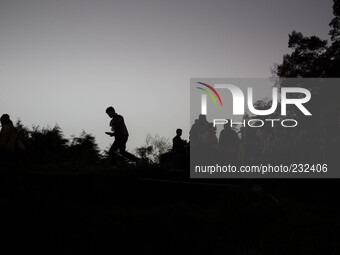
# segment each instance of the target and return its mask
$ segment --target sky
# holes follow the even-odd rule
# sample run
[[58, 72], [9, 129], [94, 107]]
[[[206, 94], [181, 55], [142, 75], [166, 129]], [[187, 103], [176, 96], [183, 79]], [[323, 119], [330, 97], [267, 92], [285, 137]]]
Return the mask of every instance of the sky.
[[175, 0], [169, 1], [161, 0], [0, 0], [0, 114], [8, 113], [15, 122], [19, 117], [25, 126], [31, 127], [35, 125], [41, 127], [59, 125], [67, 137], [80, 134], [83, 130], [94, 135], [101, 149], [107, 148], [114, 140], [103, 133], [110, 130], [108, 125], [110, 120], [104, 110], [112, 105], [124, 118], [130, 134], [127, 147], [130, 151], [144, 144], [147, 133], [173, 139], [177, 128], [183, 128], [183, 138], [188, 140], [190, 127], [190, 78], [203, 77], [211, 78], [232, 77], [269, 77], [274, 63], [281, 63], [283, 55], [288, 52], [288, 34], [295, 30], [307, 35], [315, 35], [328, 39], [329, 23], [332, 18], [332, 0]]

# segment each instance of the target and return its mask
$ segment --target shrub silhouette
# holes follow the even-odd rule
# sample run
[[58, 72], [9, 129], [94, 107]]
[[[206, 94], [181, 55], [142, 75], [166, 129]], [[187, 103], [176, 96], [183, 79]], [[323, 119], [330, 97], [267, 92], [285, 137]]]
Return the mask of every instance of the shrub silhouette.
[[94, 136], [83, 131], [79, 137], [72, 137], [72, 140], [66, 139], [62, 130], [57, 124], [52, 128], [48, 127], [44, 128], [40, 128], [39, 126], [34, 126], [31, 130], [22, 124], [21, 120], [17, 120], [16, 127], [18, 131], [18, 135], [26, 147], [26, 158], [28, 162], [39, 164], [74, 162], [83, 162], [87, 164], [93, 164], [98, 162], [101, 158], [99, 149]]
[[93, 164], [97, 163], [100, 159], [100, 151], [93, 135], [89, 134], [87, 134], [84, 130], [79, 137], [73, 137], [69, 147], [68, 148], [69, 156], [70, 156], [72, 160], [81, 161], [85, 162], [89, 164]]
[[57, 125], [52, 128], [43, 128], [41, 129], [37, 126], [33, 127], [33, 129], [30, 133], [30, 141], [29, 146], [30, 152], [34, 155], [31, 155], [35, 162], [48, 163], [53, 163], [63, 161], [66, 159], [66, 154], [67, 146], [69, 141], [65, 138], [63, 133], [60, 127]]

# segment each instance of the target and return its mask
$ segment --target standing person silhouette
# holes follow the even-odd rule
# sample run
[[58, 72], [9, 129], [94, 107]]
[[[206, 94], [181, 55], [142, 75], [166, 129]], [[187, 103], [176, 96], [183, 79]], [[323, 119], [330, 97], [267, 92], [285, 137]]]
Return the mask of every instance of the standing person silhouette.
[[[220, 157], [223, 162], [230, 163], [237, 163], [238, 159], [239, 144], [240, 142], [237, 134], [236, 131], [231, 128], [230, 124], [226, 124], [225, 123], [223, 131], [221, 130], [219, 138], [219, 145]], [[229, 120], [227, 121], [230, 123]]]
[[0, 133], [0, 158], [6, 158], [10, 160], [11, 161], [16, 161], [21, 159], [22, 154], [25, 149], [24, 145], [18, 137], [18, 132], [16, 128], [14, 127], [13, 123], [10, 119], [10, 116], [7, 114], [3, 114], [0, 119], [0, 122], [2, 127]]
[[115, 153], [118, 149], [120, 153], [120, 154], [125, 157], [132, 161], [136, 162], [140, 159], [138, 158], [132, 154], [126, 151], [126, 144], [129, 136], [127, 128], [125, 124], [124, 119], [122, 116], [117, 114], [112, 106], [111, 106], [106, 109], [106, 112], [111, 119], [110, 123], [111, 129], [112, 132], [106, 132], [106, 134], [112, 137], [113, 135], [115, 138], [115, 140], [111, 147], [109, 151], [109, 158], [113, 167], [115, 168], [116, 166], [116, 162]]
[[181, 137], [182, 133], [182, 129], [177, 129], [176, 131], [176, 135], [173, 139], [173, 145], [172, 149], [175, 154], [179, 154], [184, 155], [185, 153], [185, 147], [186, 143], [185, 142]]
[[187, 142], [181, 138], [182, 133], [182, 129], [179, 129], [179, 127], [176, 131], [176, 135], [173, 139], [173, 144], [172, 151], [174, 156], [174, 160], [175, 166], [181, 167], [185, 166], [186, 160], [186, 158]]

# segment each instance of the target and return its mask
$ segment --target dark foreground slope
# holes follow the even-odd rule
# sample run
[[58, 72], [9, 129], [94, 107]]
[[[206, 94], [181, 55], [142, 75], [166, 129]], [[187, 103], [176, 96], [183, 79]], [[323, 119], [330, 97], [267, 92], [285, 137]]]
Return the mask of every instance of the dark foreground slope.
[[158, 254], [339, 254], [340, 224], [337, 195], [337, 181], [287, 180], [260, 181], [258, 187], [254, 181], [241, 180], [213, 182], [193, 181], [185, 177], [186, 173], [147, 169], [141, 170], [127, 169], [125, 175], [123, 170], [118, 174], [106, 173], [94, 174], [40, 173], [34, 172], [26, 173], [2, 172], [1, 177], [1, 215], [2, 249], [9, 248], [12, 254], [19, 252], [53, 254], [82, 254], [86, 253], [101, 254], [149, 253]]

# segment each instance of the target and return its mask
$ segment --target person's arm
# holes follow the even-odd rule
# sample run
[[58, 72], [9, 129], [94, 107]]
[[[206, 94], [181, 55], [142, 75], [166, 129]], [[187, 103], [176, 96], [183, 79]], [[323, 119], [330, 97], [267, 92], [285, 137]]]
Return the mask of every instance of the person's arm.
[[111, 127], [111, 131], [113, 132], [106, 132], [104, 133], [112, 137], [115, 136], [116, 130], [114, 122], [114, 119], [112, 118], [109, 125]]

